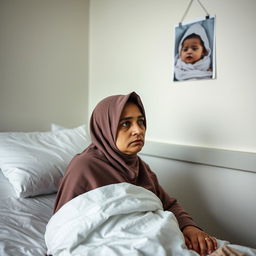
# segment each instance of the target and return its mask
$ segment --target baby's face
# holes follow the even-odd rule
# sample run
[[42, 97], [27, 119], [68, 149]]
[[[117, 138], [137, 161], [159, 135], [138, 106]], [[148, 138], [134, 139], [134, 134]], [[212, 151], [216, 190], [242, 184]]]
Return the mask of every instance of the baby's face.
[[187, 39], [183, 42], [180, 54], [181, 59], [183, 62], [193, 64], [199, 60], [204, 56], [203, 50], [203, 46], [201, 44], [199, 39], [197, 38], [189, 38], [191, 39]]

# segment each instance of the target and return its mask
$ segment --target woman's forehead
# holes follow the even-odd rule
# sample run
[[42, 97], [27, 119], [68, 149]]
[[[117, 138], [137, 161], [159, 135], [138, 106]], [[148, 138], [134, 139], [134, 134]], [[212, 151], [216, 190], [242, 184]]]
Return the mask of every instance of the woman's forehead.
[[134, 117], [143, 116], [143, 115], [140, 109], [137, 105], [137, 104], [129, 102], [127, 103], [126, 103], [122, 111], [120, 118], [124, 117], [125, 116], [132, 116]]

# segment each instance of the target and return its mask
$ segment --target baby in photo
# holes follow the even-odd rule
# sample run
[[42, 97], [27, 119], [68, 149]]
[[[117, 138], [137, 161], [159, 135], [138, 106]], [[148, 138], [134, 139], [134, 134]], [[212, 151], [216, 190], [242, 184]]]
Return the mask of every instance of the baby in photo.
[[175, 62], [175, 68], [174, 70], [175, 80], [181, 81], [182, 80], [207, 79], [212, 79], [211, 57], [210, 59], [211, 51], [209, 44], [209, 41], [204, 28], [200, 24], [196, 23], [189, 27], [180, 41], [178, 51]]

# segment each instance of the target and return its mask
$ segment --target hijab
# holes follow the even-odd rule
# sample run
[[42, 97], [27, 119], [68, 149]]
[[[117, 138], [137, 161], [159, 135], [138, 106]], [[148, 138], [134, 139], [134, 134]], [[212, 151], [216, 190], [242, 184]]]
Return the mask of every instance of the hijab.
[[90, 121], [90, 132], [92, 143], [88, 148], [87, 151], [96, 150], [105, 156], [111, 166], [115, 167], [118, 171], [126, 172], [133, 180], [139, 172], [139, 167], [140, 163], [139, 158], [136, 154], [132, 155], [128, 155], [123, 153], [117, 148], [116, 143], [118, 127], [121, 114], [127, 102], [131, 102], [136, 104], [139, 108], [141, 112], [145, 119], [145, 126], [146, 124], [146, 119], [144, 107], [139, 95], [134, 92], [132, 92], [126, 95], [115, 95], [105, 98], [98, 103], [95, 108], [92, 114]]
[[137, 154], [129, 155], [123, 153], [117, 148], [116, 143], [117, 133], [119, 125], [119, 121], [123, 110], [127, 102], [135, 103], [139, 108], [145, 120], [145, 113], [143, 105], [139, 96], [134, 92], [124, 95], [116, 95], [105, 98], [97, 104], [91, 116], [90, 123], [91, 144], [81, 153], [76, 155], [71, 161], [60, 184], [57, 195], [54, 210], [55, 213], [60, 207], [73, 198], [90, 190], [103, 186], [116, 183], [127, 182], [140, 185], [155, 192], [154, 184], [152, 186], [151, 173], [149, 166], [140, 159]]

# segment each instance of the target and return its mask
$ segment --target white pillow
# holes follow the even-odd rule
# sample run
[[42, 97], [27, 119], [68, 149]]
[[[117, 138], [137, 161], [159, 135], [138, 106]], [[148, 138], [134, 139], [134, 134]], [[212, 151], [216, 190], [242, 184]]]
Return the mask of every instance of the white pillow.
[[54, 123], [52, 123], [51, 126], [51, 131], [57, 131], [65, 129], [68, 129], [64, 127]]
[[16, 132], [0, 133], [0, 167], [4, 175], [10, 182], [19, 197], [28, 197], [43, 194], [49, 194], [57, 191], [59, 183], [64, 174], [68, 164], [75, 154], [82, 152], [89, 144], [90, 142], [86, 133], [85, 126], [81, 126], [73, 129], [65, 129], [57, 131], [45, 132], [33, 132], [29, 133], [21, 132]]

